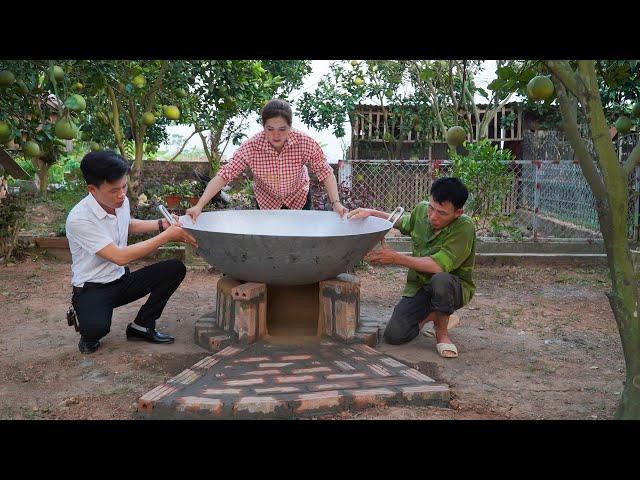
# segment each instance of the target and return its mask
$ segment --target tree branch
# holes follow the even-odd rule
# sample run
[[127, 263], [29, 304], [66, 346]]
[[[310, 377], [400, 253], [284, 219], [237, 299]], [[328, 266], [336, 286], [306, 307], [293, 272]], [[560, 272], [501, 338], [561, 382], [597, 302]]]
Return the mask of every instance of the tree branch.
[[170, 162], [174, 161], [182, 152], [186, 146], [186, 145], [191, 138], [197, 133], [201, 132], [202, 130], [195, 129], [193, 133], [183, 142], [182, 146], [179, 150], [169, 161]]
[[112, 109], [113, 121], [109, 123], [112, 129], [117, 144], [122, 156], [125, 158], [127, 158], [126, 152], [123, 144], [122, 133], [120, 126], [119, 117], [118, 102], [116, 98], [115, 93], [110, 85], [107, 85], [107, 91], [112, 105]]
[[156, 78], [152, 87], [144, 104], [144, 111], [149, 111], [151, 106], [155, 103], [155, 98], [159, 90], [161, 89], [167, 67], [167, 61], [162, 59], [161, 64], [160, 72]]
[[635, 167], [640, 161], [640, 142], [635, 145], [635, 146], [629, 155], [623, 166], [624, 171], [627, 176], [632, 172]]
[[544, 62], [554, 75], [556, 75], [569, 91], [578, 99], [582, 98], [578, 87], [577, 76], [575, 72], [571, 68], [569, 64], [566, 60], [561, 61], [551, 60], [545, 60]]
[[583, 173], [597, 199], [605, 198], [606, 193], [603, 181], [597, 171], [593, 157], [589, 152], [585, 143], [580, 136], [578, 129], [577, 118], [569, 100], [564, 84], [561, 79], [554, 75], [553, 78], [562, 115], [563, 125], [565, 133], [576, 153]]

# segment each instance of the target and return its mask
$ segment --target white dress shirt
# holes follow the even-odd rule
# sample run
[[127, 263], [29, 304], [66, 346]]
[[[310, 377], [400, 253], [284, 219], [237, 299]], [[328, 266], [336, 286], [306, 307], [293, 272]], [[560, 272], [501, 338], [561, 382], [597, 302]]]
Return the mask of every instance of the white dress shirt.
[[90, 192], [86, 197], [73, 207], [66, 220], [66, 233], [72, 257], [72, 286], [82, 287], [85, 282], [107, 283], [120, 278], [125, 272], [125, 268], [114, 263], [96, 254], [96, 253], [112, 242], [121, 248], [127, 247], [128, 232], [130, 220], [130, 204], [126, 196], [123, 205], [115, 210], [115, 215], [107, 213], [99, 204]]

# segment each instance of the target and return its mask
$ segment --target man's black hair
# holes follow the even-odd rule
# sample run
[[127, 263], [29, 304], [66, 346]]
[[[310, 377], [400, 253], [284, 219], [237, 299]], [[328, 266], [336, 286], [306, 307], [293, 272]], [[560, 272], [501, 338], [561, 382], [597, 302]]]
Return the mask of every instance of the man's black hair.
[[99, 187], [105, 182], [115, 182], [131, 172], [131, 168], [123, 157], [111, 150], [101, 150], [103, 151], [91, 152], [84, 156], [80, 166], [82, 173], [87, 185], [92, 185]]
[[462, 208], [468, 199], [468, 190], [459, 178], [455, 177], [442, 177], [433, 182], [431, 187], [430, 194], [436, 202], [441, 203], [448, 201], [452, 203], [456, 210]]

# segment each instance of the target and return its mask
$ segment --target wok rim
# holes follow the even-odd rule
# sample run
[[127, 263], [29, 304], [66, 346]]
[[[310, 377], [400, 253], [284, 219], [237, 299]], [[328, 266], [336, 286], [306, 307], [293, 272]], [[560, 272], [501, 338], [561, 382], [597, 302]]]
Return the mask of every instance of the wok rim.
[[[275, 234], [267, 233], [251, 233], [227, 232], [211, 230], [207, 230], [200, 228], [193, 228], [196, 224], [190, 220], [193, 226], [188, 226], [182, 225], [182, 228], [188, 231], [194, 231], [206, 233], [229, 235], [261, 237], [277, 237], [289, 239], [293, 238], [306, 239], [314, 239], [333, 238], [348, 237], [380, 233], [384, 232], [386, 233], [393, 228], [393, 224], [387, 220], [377, 217], [367, 217], [373, 218], [377, 221], [385, 222], [385, 227], [365, 232], [361, 232], [341, 234], [327, 234], [320, 236], [294, 235], [283, 235], [279, 233]], [[273, 209], [257, 210], [224, 210], [207, 212], [203, 212], [201, 215], [208, 213], [214, 213], [240, 212], [247, 211], [282, 212], [282, 210]], [[314, 211], [312, 212], [327, 213], [333, 213], [335, 212]], [[181, 224], [182, 220], [186, 215], [180, 216]]]

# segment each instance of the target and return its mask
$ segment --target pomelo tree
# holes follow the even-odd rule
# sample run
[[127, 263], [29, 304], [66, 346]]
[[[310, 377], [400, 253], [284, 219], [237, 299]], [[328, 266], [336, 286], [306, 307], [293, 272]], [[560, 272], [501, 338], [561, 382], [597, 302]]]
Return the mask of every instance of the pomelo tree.
[[408, 65], [402, 61], [386, 60], [363, 61], [353, 60], [334, 62], [330, 65], [330, 71], [319, 83], [314, 91], [304, 93], [299, 103], [302, 120], [306, 125], [318, 129], [330, 129], [336, 137], [341, 138], [345, 136], [344, 124], [348, 121], [353, 132], [358, 121], [356, 107], [361, 104], [375, 105], [381, 109], [384, 118], [389, 120], [380, 126], [380, 137], [388, 159], [396, 159], [400, 157], [403, 141], [412, 130], [420, 134], [419, 140], [413, 144], [415, 150], [420, 150], [433, 140], [431, 133], [435, 125], [435, 119], [427, 97], [411, 85]]
[[640, 161], [640, 143], [636, 144], [626, 158], [620, 159], [613, 136], [612, 123], [624, 115], [629, 115], [626, 127], [638, 126], [640, 107], [636, 106], [640, 96], [640, 84], [638, 76], [640, 61], [546, 60], [541, 62], [527, 62], [529, 75], [546, 74], [553, 84], [555, 95], [562, 119], [561, 126], [574, 151], [585, 178], [596, 200], [596, 207], [612, 284], [607, 296], [617, 324], [623, 349], [626, 368], [625, 384], [616, 413], [616, 418], [627, 419], [640, 419], [640, 319], [638, 313], [639, 289], [633, 266], [628, 235], [628, 203], [630, 194], [628, 186], [629, 178]]
[[190, 138], [197, 134], [200, 138], [211, 167], [211, 175], [215, 174], [219, 168], [222, 156], [229, 143], [239, 144], [246, 135], [244, 131], [251, 113], [258, 113], [266, 101], [278, 95], [285, 97], [293, 90], [300, 87], [304, 78], [311, 70], [309, 61], [283, 60], [201, 60], [190, 62], [191, 75], [195, 79], [189, 86], [188, 101], [185, 106], [182, 123], [194, 125], [194, 131], [186, 139], [174, 158], [178, 156]]
[[81, 127], [81, 139], [87, 142], [88, 149], [94, 150], [111, 147], [133, 163], [130, 184], [131, 195], [135, 197], [139, 193], [145, 150], [152, 151], [166, 139], [166, 126], [176, 121], [181, 122], [181, 109], [188, 86], [193, 80], [189, 62], [183, 61], [150, 60], [138, 61], [134, 60], [114, 61], [82, 60], [73, 64], [73, 74], [83, 83], [89, 105], [87, 109], [87, 120]]
[[[486, 90], [476, 85], [475, 78], [484, 66], [482, 60], [394, 60], [390, 61], [367, 61], [335, 62], [331, 67], [331, 71], [319, 84], [315, 91], [303, 95], [301, 106], [305, 123], [316, 128], [332, 128], [335, 135], [339, 137], [344, 135], [344, 123], [348, 119], [353, 129], [355, 125], [355, 107], [361, 103], [373, 104], [381, 107], [385, 115], [399, 120], [385, 133], [383, 140], [389, 160], [399, 158], [400, 149], [409, 131], [413, 129], [420, 134], [420, 141], [414, 143], [415, 150], [423, 150], [429, 143], [447, 138], [450, 128], [457, 126], [471, 136], [472, 124], [478, 125], [473, 141], [487, 138], [489, 125], [496, 113], [513, 98], [513, 92], [523, 87], [534, 74], [526, 71], [522, 61], [497, 61], [497, 78]], [[485, 111], [481, 111], [475, 101], [476, 93], [487, 100]]]
[[44, 197], [47, 193], [49, 168], [66, 152], [68, 146], [66, 142], [76, 139], [78, 132], [78, 124], [83, 121], [86, 102], [84, 98], [74, 87], [69, 73], [73, 62], [67, 61], [14, 60], [0, 62], [0, 144], [11, 153], [21, 155], [32, 162], [37, 172], [40, 191]]

